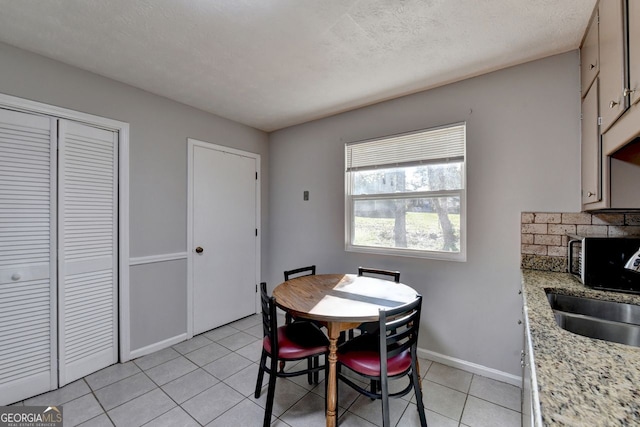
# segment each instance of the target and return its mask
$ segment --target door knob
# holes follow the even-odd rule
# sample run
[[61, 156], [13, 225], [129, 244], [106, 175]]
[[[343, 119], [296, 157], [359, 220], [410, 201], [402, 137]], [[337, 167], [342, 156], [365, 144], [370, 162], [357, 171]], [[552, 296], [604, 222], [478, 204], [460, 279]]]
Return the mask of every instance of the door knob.
[[197, 248], [196, 246], [195, 252], [199, 254], [203, 252], [205, 250], [202, 247], [198, 246]]
[[20, 280], [21, 276], [19, 273], [14, 273], [11, 277], [11, 278], [13, 281], [17, 281]]
[[612, 101], [609, 104], [609, 108], [613, 109], [617, 104], [618, 106], [618, 102]]

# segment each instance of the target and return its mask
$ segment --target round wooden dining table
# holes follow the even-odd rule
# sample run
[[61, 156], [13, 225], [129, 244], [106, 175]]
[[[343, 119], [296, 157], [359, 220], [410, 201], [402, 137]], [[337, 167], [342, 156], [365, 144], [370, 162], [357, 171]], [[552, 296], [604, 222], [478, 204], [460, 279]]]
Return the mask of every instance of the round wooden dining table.
[[336, 370], [337, 354], [337, 342], [341, 331], [352, 329], [364, 322], [374, 322], [379, 320], [379, 310], [393, 308], [414, 301], [418, 294], [414, 289], [406, 285], [386, 280], [349, 274], [322, 274], [299, 277], [283, 282], [274, 289], [273, 293], [277, 306], [296, 317], [314, 320], [326, 325], [329, 338], [329, 353], [328, 357], [329, 369], [327, 388], [327, 400], [326, 427], [333, 427], [337, 426], [337, 374]]

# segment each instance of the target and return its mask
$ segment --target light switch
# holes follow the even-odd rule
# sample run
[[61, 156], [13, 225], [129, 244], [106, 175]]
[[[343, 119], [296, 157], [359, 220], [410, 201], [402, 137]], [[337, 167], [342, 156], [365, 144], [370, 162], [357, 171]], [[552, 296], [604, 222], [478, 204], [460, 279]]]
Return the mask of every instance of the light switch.
[[307, 190], [306, 189], [303, 193], [303, 199], [304, 201], [308, 201], [309, 199], [309, 191]]

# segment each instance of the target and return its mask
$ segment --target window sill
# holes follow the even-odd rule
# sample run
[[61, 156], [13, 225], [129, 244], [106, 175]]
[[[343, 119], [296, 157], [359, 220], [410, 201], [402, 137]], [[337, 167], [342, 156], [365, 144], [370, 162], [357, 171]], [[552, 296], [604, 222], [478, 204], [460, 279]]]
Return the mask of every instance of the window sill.
[[393, 256], [398, 256], [414, 258], [439, 260], [459, 262], [466, 262], [466, 254], [464, 251], [456, 252], [445, 252], [429, 251], [406, 249], [379, 247], [346, 245], [345, 252], [363, 253]]

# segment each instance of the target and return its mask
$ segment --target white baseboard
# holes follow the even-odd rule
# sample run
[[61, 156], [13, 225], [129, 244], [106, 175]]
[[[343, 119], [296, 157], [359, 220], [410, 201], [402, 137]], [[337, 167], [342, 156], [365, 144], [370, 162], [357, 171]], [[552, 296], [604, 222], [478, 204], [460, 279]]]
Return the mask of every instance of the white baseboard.
[[147, 346], [131, 351], [129, 355], [129, 360], [137, 358], [171, 346], [175, 344], [179, 343], [187, 339], [187, 333], [181, 334]]
[[511, 374], [491, 368], [445, 355], [428, 350], [418, 348], [418, 357], [430, 360], [452, 367], [460, 369], [465, 371], [519, 387], [522, 387], [522, 377]]

